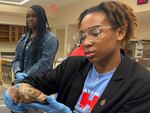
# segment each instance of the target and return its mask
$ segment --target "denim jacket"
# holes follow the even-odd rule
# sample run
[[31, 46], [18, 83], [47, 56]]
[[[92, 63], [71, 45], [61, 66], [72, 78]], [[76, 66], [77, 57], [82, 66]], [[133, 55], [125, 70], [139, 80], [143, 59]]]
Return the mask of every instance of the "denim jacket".
[[[22, 35], [16, 47], [16, 53], [14, 58], [12, 62], [12, 66], [14, 74], [16, 74], [18, 72], [23, 72], [27, 74], [28, 76], [33, 75], [31, 76], [43, 73], [45, 73], [49, 70], [52, 69], [54, 59], [58, 49], [58, 40], [57, 40], [52, 32], [46, 32], [42, 40], [42, 45], [41, 50], [37, 56], [37, 57], [33, 59], [32, 56], [32, 40], [26, 45], [25, 45], [28, 38], [28, 35]], [[23, 55], [23, 51], [25, 50], [25, 55]], [[34, 59], [37, 62], [33, 62]]]

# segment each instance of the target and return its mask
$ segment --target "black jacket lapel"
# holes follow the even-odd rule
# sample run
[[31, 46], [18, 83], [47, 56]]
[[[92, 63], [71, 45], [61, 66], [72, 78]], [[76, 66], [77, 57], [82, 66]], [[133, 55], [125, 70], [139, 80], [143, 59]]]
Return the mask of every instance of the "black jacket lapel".
[[73, 80], [71, 89], [69, 93], [69, 95], [67, 101], [67, 105], [69, 105], [69, 107], [73, 110], [74, 110], [74, 106], [75, 106], [77, 101], [78, 101], [80, 95], [81, 95], [84, 84], [84, 82], [88, 73], [88, 72], [92, 65], [90, 64], [87, 65], [87, 66], [82, 69], [83, 70], [79, 72], [75, 75], [75, 79]]
[[109, 105], [111, 100], [116, 93], [117, 93], [124, 83], [125, 75], [126, 71], [127, 73], [127, 68], [129, 67], [126, 67], [128, 62], [127, 61], [128, 58], [125, 55], [124, 58], [123, 58], [121, 63], [116, 70], [113, 76], [107, 86], [102, 95], [96, 104], [93, 110], [92, 109], [92, 113], [106, 113], [104, 112], [108, 113], [105, 111], [109, 110], [109, 107], [106, 105]]

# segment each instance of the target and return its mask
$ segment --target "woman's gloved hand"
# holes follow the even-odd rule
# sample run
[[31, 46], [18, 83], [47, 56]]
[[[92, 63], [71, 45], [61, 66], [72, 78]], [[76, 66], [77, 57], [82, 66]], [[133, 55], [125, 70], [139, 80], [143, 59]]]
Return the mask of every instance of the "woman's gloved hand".
[[[4, 94], [4, 102], [7, 107], [7, 108], [16, 113], [24, 112], [26, 110], [24, 104], [14, 102], [14, 101], [11, 97], [9, 93], [9, 90], [7, 90]], [[19, 85], [20, 84], [16, 84], [13, 88], [14, 88], [13, 91], [15, 92], [17, 89]], [[15, 90], [15, 88], [16, 88], [16, 89]], [[16, 96], [17, 96], [17, 95], [16, 94]]]
[[22, 72], [17, 72], [15, 76], [17, 80], [21, 80], [25, 78], [26, 76], [27, 78], [27, 74]]
[[49, 96], [47, 96], [46, 101], [47, 99], [47, 104], [43, 104], [37, 103], [26, 104], [26, 108], [29, 109], [34, 109], [43, 111], [47, 113], [72, 113], [69, 107], [68, 107], [63, 104], [56, 101], [56, 100]]

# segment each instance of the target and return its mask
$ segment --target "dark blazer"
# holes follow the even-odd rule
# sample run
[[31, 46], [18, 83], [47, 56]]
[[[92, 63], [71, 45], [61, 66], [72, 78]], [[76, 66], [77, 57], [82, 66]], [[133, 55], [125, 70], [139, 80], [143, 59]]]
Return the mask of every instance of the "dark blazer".
[[[121, 62], [107, 86], [102, 95], [96, 104], [92, 111], [92, 113], [150, 113], [150, 72], [142, 66], [139, 64], [135, 62], [128, 57], [124, 56]], [[28, 83], [30, 84], [34, 87], [42, 91], [46, 94], [50, 94], [58, 92], [57, 101], [63, 103], [69, 107], [70, 107], [73, 112], [75, 106], [82, 91], [83, 86], [88, 72], [92, 65], [85, 57], [70, 57], [61, 63], [56, 69], [52, 70], [46, 74], [45, 75], [31, 76], [23, 80], [22, 82]]]

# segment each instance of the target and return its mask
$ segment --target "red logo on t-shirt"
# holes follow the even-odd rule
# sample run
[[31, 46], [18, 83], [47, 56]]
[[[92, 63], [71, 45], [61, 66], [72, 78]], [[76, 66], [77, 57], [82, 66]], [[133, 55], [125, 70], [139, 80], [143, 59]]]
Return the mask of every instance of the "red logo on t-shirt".
[[85, 92], [83, 92], [82, 95], [80, 103], [80, 107], [83, 108], [87, 105], [89, 105], [90, 106], [89, 111], [91, 112], [99, 98], [98, 96], [94, 96], [92, 100], [89, 100], [90, 94], [89, 94]]

